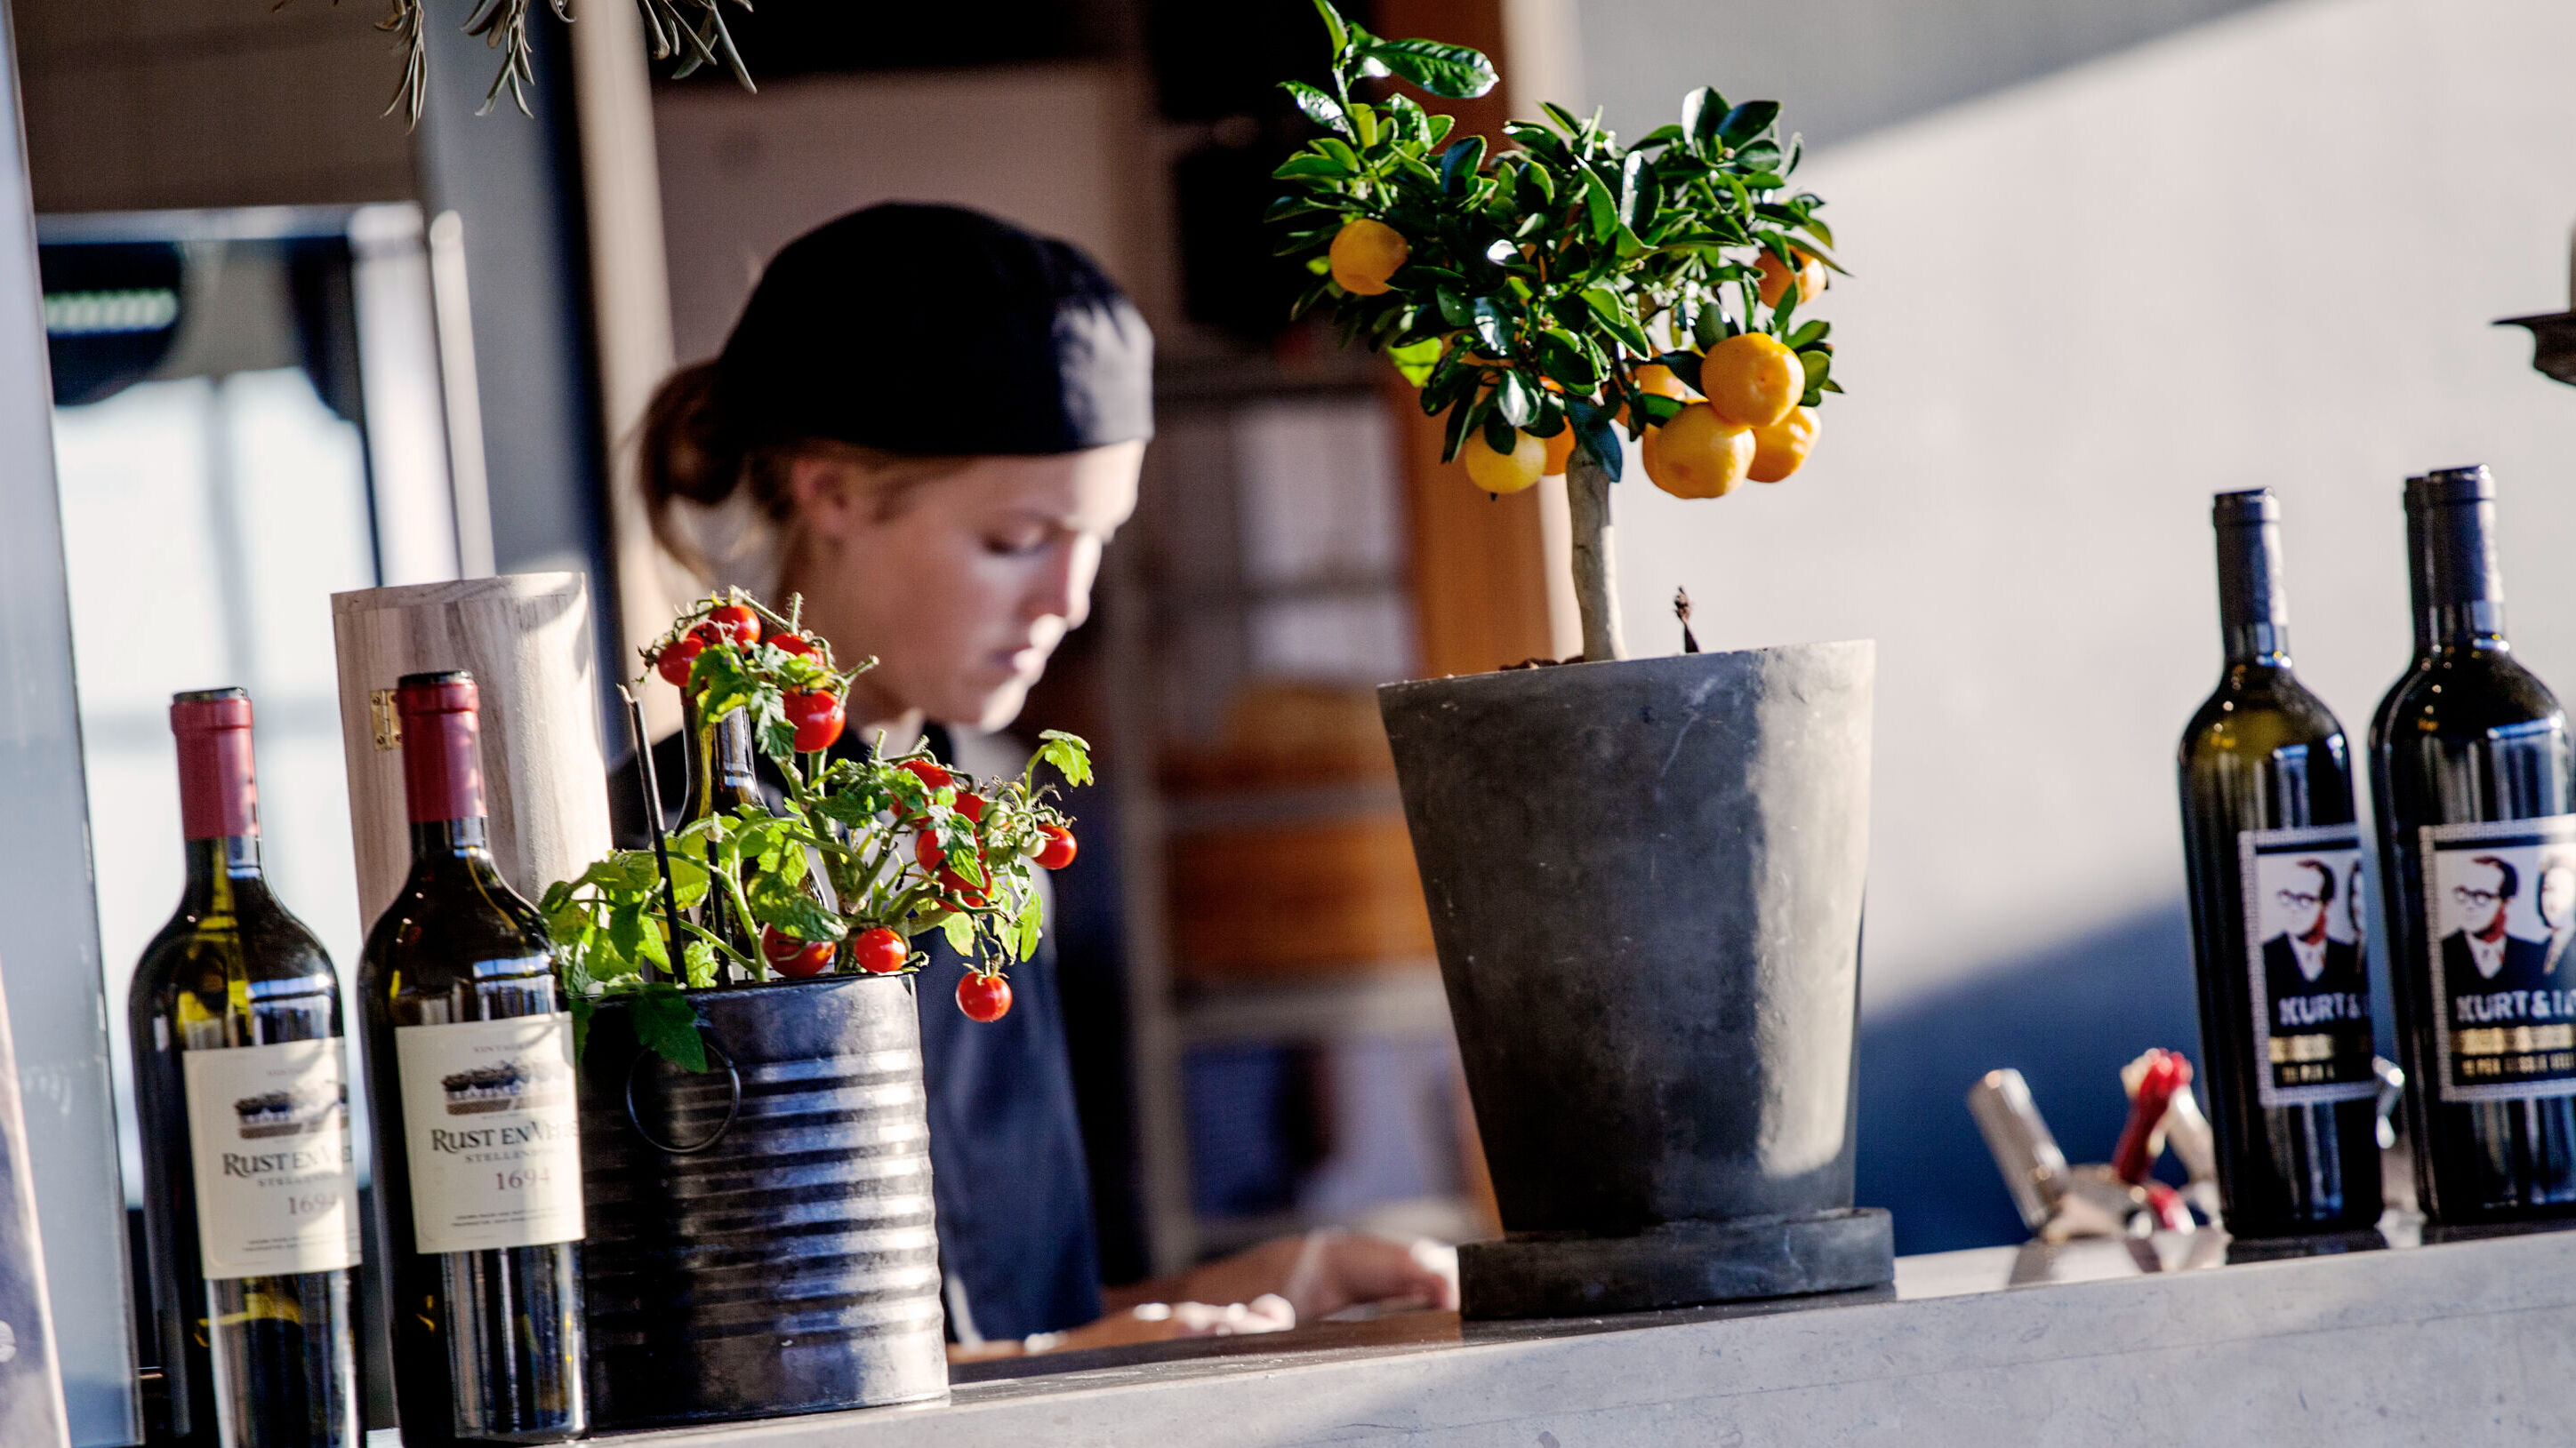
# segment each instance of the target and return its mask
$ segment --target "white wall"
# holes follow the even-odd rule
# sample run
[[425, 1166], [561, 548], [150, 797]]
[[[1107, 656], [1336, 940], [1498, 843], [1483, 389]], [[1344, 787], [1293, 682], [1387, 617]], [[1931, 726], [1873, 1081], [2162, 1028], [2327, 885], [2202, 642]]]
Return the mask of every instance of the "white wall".
[[766, 259], [798, 235], [852, 209], [890, 199], [971, 205], [1084, 247], [1159, 320], [1160, 263], [1144, 242], [1160, 182], [1137, 155], [1135, 78], [1113, 66], [1057, 65], [952, 73], [815, 77], [777, 82], [748, 97], [728, 84], [662, 88], [653, 105], [670, 271], [675, 351], [683, 362], [708, 357], [720, 348]]
[[[2488, 321], [2567, 305], [2569, 220], [2576, 219], [2576, 7], [2559, 0], [2303, 0], [2268, 6], [1823, 151], [1801, 177], [1824, 196], [1853, 277], [1825, 297], [1848, 395], [1830, 400], [1816, 459], [1791, 483], [1685, 505], [1640, 485], [1618, 491], [1626, 612], [1638, 644], [1667, 649], [1670, 591], [1687, 584], [1708, 647], [1868, 635], [1881, 646], [1868, 1004], [1881, 1013], [2173, 901], [2182, 891], [2171, 751], [2218, 668], [2207, 499], [2211, 491], [2269, 484], [2283, 497], [2298, 664], [2354, 730], [2407, 656], [2399, 487], [2408, 472], [2478, 460], [2497, 468], [2513, 636], [2542, 676], [2576, 692], [2576, 577], [2560, 562], [2576, 544], [2576, 394], [2531, 372], [2527, 339]], [[1586, 37], [1590, 101], [1650, 122], [1676, 101], [1622, 90], [1633, 70]], [[1723, 53], [1722, 14], [1701, 12], [1706, 35], [1671, 34], [1672, 49]]]

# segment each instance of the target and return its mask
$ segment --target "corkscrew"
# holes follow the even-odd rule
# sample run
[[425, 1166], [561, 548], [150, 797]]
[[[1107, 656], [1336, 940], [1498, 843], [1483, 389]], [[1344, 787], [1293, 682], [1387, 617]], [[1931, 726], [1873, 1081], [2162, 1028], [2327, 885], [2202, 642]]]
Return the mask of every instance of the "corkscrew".
[[[2179, 1053], [2151, 1049], [2124, 1068], [2123, 1083], [2131, 1097], [2132, 1109], [2111, 1163], [2070, 1166], [2042, 1117], [2020, 1072], [2007, 1068], [1989, 1072], [1968, 1090], [1968, 1106], [2033, 1237], [2054, 1243], [2089, 1237], [2139, 1236], [2158, 1231], [2195, 1231], [2194, 1208], [2213, 1222], [2218, 1216], [2214, 1140], [2189, 1086], [2192, 1067]], [[2180, 1191], [2148, 1175], [2168, 1145], [2185, 1167], [2190, 1183]]]

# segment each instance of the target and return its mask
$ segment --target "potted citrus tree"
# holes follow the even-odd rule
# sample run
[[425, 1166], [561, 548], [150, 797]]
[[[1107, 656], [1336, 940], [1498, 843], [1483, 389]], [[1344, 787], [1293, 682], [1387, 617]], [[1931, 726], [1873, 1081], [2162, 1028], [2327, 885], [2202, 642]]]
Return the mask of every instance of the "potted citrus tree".
[[1496, 151], [1398, 93], [1367, 100], [1365, 82], [1391, 75], [1447, 97], [1480, 94], [1497, 80], [1486, 57], [1458, 46], [1376, 37], [1317, 0], [1332, 51], [1334, 88], [1289, 87], [1321, 135], [1278, 169], [1280, 249], [1316, 274], [1299, 307], [1330, 308], [1347, 340], [1383, 351], [1415, 384], [1473, 482], [1499, 495], [1566, 472], [1584, 655], [1563, 665], [1385, 686], [1380, 697], [1505, 1237], [1461, 1252], [1465, 1310], [1476, 1316], [1558, 1315], [1864, 1287], [1893, 1276], [1886, 1214], [1853, 1210], [1853, 1047], [1866, 850], [1872, 648], [1866, 641], [1629, 660], [1616, 601], [1611, 498], [1633, 437], [1651, 485], [1697, 500], [1792, 476], [1817, 440], [1816, 412], [1835, 387], [1828, 324], [1802, 315], [1835, 267], [1820, 198], [1794, 188], [1800, 143], [1779, 138], [1777, 104], [1691, 92], [1675, 120], [1630, 143], [1559, 108], [1503, 128], [1511, 146]]
[[[1070, 862], [1075, 842], [1042, 769], [1076, 785], [1092, 777], [1083, 740], [1051, 731], [1021, 775], [979, 780], [916, 749], [836, 757], [848, 684], [872, 660], [841, 668], [828, 642], [738, 592], [703, 599], [646, 651], [649, 670], [683, 690], [699, 777], [688, 818], [666, 837], [653, 806], [654, 849], [616, 851], [547, 891], [541, 903], [576, 1021], [588, 1228], [583, 1250], [593, 1422], [606, 1429], [867, 1406], [937, 1397], [948, 1388], [919, 1041], [915, 938], [937, 932], [969, 963], [955, 990], [955, 1006], [977, 1022], [999, 1019], [1011, 1006], [1006, 970], [1035, 951], [1044, 922], [1034, 870]], [[722, 791], [725, 734], [740, 733], [776, 766], [779, 801]]]

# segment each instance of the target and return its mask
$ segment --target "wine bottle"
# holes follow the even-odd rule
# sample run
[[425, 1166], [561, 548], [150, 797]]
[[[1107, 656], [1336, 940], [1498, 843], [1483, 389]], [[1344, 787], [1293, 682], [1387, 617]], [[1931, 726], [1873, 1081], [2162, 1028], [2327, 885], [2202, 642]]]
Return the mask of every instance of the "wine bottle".
[[2506, 638], [2493, 524], [2495, 484], [2484, 466], [2440, 470], [2408, 483], [2407, 505], [2422, 539], [2424, 586], [2413, 600], [2427, 645], [2401, 685], [2378, 748], [2389, 849], [2381, 867], [2398, 926], [2393, 972], [2420, 1204], [2436, 1224], [2471, 1223], [2576, 1211], [2576, 978], [2576, 960], [2563, 958], [2576, 929], [2576, 770], [2565, 713], [2549, 689], [2514, 657]]
[[2366, 891], [2347, 741], [2335, 716], [2295, 677], [2288, 642], [2277, 502], [2268, 489], [2218, 495], [2213, 506], [2225, 664], [2217, 689], [2196, 713], [2182, 739], [2178, 768], [2202, 1026], [2203, 1062], [2227, 1229], [2247, 1238], [2365, 1229], [2381, 1214], [2367, 970]]
[[167, 1386], [172, 1440], [195, 1444], [354, 1448], [361, 1440], [352, 1272], [359, 1260], [359, 1210], [353, 1170], [337, 973], [317, 939], [271, 895], [261, 868], [249, 697], [238, 688], [177, 694], [169, 712], [178, 752], [187, 879], [178, 910], [141, 955], [129, 993], [129, 1022], [145, 1178], [144, 1219], [154, 1326]]
[[584, 1223], [570, 1018], [556, 980], [554, 952], [539, 915], [501, 878], [489, 848], [478, 744], [477, 689], [470, 675], [460, 671], [405, 675], [396, 691], [414, 863], [401, 891], [370, 931], [361, 979], [376, 1141], [377, 1189], [391, 1261], [396, 1399], [405, 1443], [415, 1448], [462, 1439], [531, 1442], [568, 1438], [586, 1431], [583, 1320], [577, 1254]]
[[[2368, 766], [2379, 860], [2387, 861], [2393, 848], [2393, 818], [2384, 805], [2391, 790], [2386, 771], [2387, 747], [2396, 710], [2408, 683], [2432, 652], [2433, 641], [2424, 602], [2428, 595], [2421, 516], [2410, 500], [2404, 508], [2410, 621], [2413, 642], [2408, 663], [2384, 693], [2374, 711], [2367, 740]], [[2393, 940], [2396, 923], [2392, 903], [2382, 896], [2382, 918]], [[2409, 497], [2419, 478], [2407, 478]]]
[[[745, 805], [769, 813], [757, 771], [750, 723], [744, 709], [731, 710], [708, 727], [702, 727], [695, 697], [683, 690], [684, 737], [691, 742], [690, 769], [683, 827]], [[698, 923], [727, 942], [746, 959], [760, 962], [759, 932], [721, 889], [710, 889], [699, 908]], [[742, 972], [741, 967], [728, 963], [720, 968], [720, 981], [730, 983]]]

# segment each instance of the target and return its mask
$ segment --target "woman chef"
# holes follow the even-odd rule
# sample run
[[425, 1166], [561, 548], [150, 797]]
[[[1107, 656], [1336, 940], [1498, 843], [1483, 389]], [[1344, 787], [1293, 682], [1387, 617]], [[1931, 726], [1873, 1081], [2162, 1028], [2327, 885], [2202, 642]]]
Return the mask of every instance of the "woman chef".
[[[1133, 510], [1151, 418], [1151, 335], [1132, 303], [1080, 250], [966, 209], [888, 203], [849, 214], [794, 241], [770, 263], [718, 358], [678, 370], [656, 393], [642, 432], [642, 477], [657, 536], [686, 564], [770, 600], [801, 594], [806, 623], [847, 657], [879, 658], [852, 686], [842, 749], [928, 735], [943, 759], [998, 746], [979, 737], [1010, 724], [1058, 643], [1085, 618], [1103, 547]], [[921, 1019], [939, 1233], [952, 1336], [969, 1352], [1083, 1346], [1183, 1333], [1279, 1326], [1363, 1302], [1412, 1298], [1455, 1307], [1455, 1282], [1405, 1244], [1353, 1233], [1287, 1238], [1172, 1278], [1103, 1293], [1051, 950], [1016, 973], [1012, 1010], [994, 1024], [970, 1023], [948, 999], [961, 964], [933, 935]], [[656, 750], [667, 806], [686, 785], [678, 739]]]

